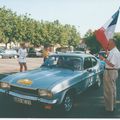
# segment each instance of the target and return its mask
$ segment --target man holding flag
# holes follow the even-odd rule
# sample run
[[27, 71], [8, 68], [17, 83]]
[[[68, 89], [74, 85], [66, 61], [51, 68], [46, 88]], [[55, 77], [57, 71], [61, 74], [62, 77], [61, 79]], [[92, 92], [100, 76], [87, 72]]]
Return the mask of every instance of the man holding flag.
[[97, 30], [95, 34], [96, 34], [96, 37], [98, 41], [99, 41], [102, 46], [106, 51], [107, 52], [109, 51], [107, 59], [106, 60], [103, 56], [99, 56], [100, 59], [104, 61], [105, 61], [106, 64], [105, 69], [103, 80], [104, 95], [105, 105], [105, 110], [109, 112], [113, 112], [115, 108], [116, 98], [116, 80], [118, 77], [118, 70], [120, 67], [120, 53], [118, 49], [116, 47], [115, 43], [113, 39], [113, 35], [115, 30], [115, 28], [119, 14], [119, 9], [104, 26]]
[[107, 46], [110, 38], [111, 39], [112, 39], [114, 34], [115, 29], [119, 14], [119, 10], [104, 24], [104, 25], [99, 29], [95, 32], [96, 38], [98, 41], [102, 46], [105, 50], [107, 50]]

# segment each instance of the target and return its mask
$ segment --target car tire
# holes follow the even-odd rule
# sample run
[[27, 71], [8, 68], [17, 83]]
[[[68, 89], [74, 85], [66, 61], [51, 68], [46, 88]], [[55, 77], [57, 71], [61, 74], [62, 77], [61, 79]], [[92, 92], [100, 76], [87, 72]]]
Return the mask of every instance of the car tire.
[[94, 87], [97, 88], [101, 87], [102, 81], [102, 77], [101, 76], [103, 75], [99, 76], [101, 75], [97, 75], [96, 82]]
[[67, 112], [68, 113], [72, 111], [74, 105], [73, 102], [73, 95], [69, 94], [71, 93], [66, 93], [66, 94], [62, 103], [62, 108], [63, 112]]

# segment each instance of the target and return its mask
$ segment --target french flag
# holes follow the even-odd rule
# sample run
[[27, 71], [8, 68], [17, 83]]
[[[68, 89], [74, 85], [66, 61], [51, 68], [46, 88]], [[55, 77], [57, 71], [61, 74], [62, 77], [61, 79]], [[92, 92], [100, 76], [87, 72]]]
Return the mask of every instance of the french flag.
[[119, 10], [104, 24], [100, 29], [99, 29], [95, 31], [96, 38], [105, 50], [107, 50], [107, 47], [109, 39], [112, 39], [114, 34], [115, 29], [119, 14]]

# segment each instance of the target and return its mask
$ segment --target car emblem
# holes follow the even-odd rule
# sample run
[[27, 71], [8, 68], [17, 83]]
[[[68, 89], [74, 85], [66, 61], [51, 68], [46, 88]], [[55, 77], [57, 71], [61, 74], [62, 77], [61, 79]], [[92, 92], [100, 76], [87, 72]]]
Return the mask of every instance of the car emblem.
[[17, 83], [24, 85], [31, 85], [32, 84], [32, 80], [26, 79], [20, 79], [20, 81], [19, 79]]

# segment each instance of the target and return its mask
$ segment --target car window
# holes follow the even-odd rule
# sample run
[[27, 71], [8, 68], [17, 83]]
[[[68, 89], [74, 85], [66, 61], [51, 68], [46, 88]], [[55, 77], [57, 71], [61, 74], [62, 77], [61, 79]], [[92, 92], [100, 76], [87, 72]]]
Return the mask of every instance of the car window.
[[73, 69], [78, 70], [82, 70], [82, 60], [80, 59], [72, 59], [74, 60], [70, 60], [72, 61], [72, 65]]
[[96, 59], [92, 57], [91, 60], [92, 61], [92, 65], [93, 67], [96, 66], [97, 62], [97, 60]]
[[49, 57], [45, 62], [43, 65], [43, 66], [52, 67], [64, 68], [76, 70], [81, 70], [82, 68], [82, 58], [74, 56], [49, 56]]
[[5, 53], [10, 54], [10, 51], [9, 50], [5, 50]]
[[1, 52], [5, 50], [4, 49], [0, 49]]
[[16, 54], [17, 53], [16, 50], [5, 50], [5, 53], [12, 54]]
[[92, 67], [92, 62], [90, 57], [88, 57], [84, 59], [84, 69], [87, 69]]
[[5, 50], [0, 50], [0, 53], [5, 53]]
[[0, 52], [1, 54], [3, 50], [0, 50]]

